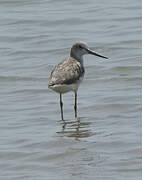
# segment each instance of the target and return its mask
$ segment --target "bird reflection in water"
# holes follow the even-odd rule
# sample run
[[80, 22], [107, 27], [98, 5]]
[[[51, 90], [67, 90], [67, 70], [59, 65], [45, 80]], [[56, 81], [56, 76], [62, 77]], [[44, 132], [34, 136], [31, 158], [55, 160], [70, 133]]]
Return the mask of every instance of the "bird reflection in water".
[[67, 121], [64, 120], [60, 121], [62, 126], [62, 130], [58, 132], [56, 132], [62, 136], [71, 137], [73, 137], [77, 139], [82, 138], [86, 138], [92, 136], [93, 134], [90, 129], [90, 127], [89, 129], [91, 123], [89, 122], [84, 122], [80, 121], [80, 119], [82, 120], [83, 118], [75, 118], [77, 119], [73, 121], [69, 121], [65, 120]]

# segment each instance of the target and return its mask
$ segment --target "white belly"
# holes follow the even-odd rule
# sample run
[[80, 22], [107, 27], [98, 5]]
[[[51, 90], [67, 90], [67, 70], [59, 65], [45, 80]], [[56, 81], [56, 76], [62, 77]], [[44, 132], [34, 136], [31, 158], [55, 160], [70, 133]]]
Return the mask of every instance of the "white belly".
[[58, 93], [66, 93], [70, 91], [77, 91], [80, 84], [83, 79], [84, 78], [80, 78], [80, 80], [73, 84], [59, 84], [48, 87]]

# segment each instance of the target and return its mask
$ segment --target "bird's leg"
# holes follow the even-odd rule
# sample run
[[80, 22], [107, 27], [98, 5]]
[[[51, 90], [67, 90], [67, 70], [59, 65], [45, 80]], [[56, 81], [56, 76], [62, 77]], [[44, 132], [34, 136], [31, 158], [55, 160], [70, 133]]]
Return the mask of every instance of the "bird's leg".
[[77, 92], [75, 90], [75, 97], [74, 108], [75, 114], [75, 118], [77, 118]]
[[61, 116], [62, 120], [64, 120], [63, 117], [63, 105], [62, 98], [62, 94], [60, 92], [60, 104], [61, 112]]

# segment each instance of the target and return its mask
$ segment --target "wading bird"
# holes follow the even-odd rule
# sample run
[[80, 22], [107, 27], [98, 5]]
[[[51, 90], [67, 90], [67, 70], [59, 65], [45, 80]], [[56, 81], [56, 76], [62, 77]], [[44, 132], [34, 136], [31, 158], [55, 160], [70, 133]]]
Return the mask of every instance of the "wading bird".
[[70, 52], [70, 56], [62, 61], [57, 65], [55, 67], [51, 73], [49, 82], [48, 87], [56, 92], [60, 94], [60, 100], [61, 116], [62, 120], [64, 120], [63, 115], [63, 109], [62, 94], [66, 93], [70, 91], [73, 91], [75, 95], [74, 107], [75, 115], [75, 119], [77, 116], [77, 91], [80, 84], [83, 79], [85, 71], [83, 63], [83, 55], [88, 54], [94, 55], [103, 58], [108, 59], [107, 57], [100, 55], [93, 51], [89, 49], [88, 45], [86, 43], [82, 42], [76, 42], [72, 47]]

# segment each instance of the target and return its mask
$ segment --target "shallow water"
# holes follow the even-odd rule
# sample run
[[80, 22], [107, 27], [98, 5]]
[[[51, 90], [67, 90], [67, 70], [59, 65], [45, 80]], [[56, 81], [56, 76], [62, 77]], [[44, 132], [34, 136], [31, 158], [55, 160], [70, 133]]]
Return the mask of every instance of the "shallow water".
[[[142, 42], [142, 2], [138, 0], [115, 1], [96, 0], [82, 1], [55, 1], [47, 0], [35, 1], [22, 0], [0, 0], [0, 88], [0, 179], [4, 180], [45, 179], [73, 180], [92, 179], [110, 180], [119, 179], [135, 179], [140, 180], [142, 175], [142, 145], [141, 141], [142, 113], [142, 64], [141, 55], [142, 50], [141, 46]], [[48, 88], [48, 79], [52, 68], [61, 60], [68, 56], [71, 45], [78, 40], [87, 42], [90, 48], [101, 54], [109, 57], [109, 60], [101, 59], [89, 55], [84, 57], [84, 61], [86, 72], [84, 80], [79, 89], [78, 96], [78, 118], [79, 122], [74, 119], [73, 105], [74, 101], [74, 97], [73, 93], [64, 94], [64, 110], [65, 122], [60, 122], [59, 96]]]

